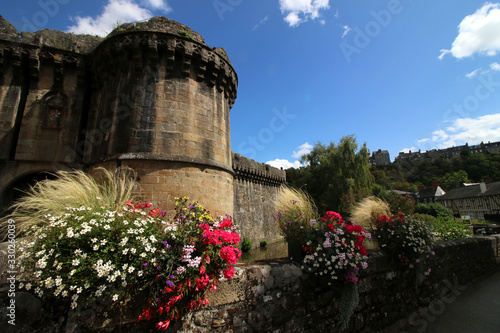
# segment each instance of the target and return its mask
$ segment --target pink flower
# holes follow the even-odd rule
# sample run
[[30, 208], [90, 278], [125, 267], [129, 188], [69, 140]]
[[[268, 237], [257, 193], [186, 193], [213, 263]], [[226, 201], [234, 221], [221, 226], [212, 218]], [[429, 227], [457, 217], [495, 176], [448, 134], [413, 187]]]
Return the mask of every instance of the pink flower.
[[220, 257], [228, 262], [228, 264], [235, 264], [240, 257], [241, 257], [241, 253], [239, 249], [231, 246], [226, 246], [221, 248], [220, 253]]
[[224, 219], [219, 225], [219, 227], [222, 229], [230, 228], [232, 225], [232, 220], [228, 218]]
[[231, 279], [234, 275], [235, 272], [233, 267], [231, 266], [223, 270], [224, 277], [227, 279]]

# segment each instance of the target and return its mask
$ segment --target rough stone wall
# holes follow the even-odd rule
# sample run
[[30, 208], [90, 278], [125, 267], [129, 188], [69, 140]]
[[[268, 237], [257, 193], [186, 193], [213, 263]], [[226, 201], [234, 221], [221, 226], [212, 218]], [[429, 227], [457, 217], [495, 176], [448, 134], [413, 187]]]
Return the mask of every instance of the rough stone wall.
[[242, 237], [248, 237], [254, 245], [258, 245], [261, 240], [265, 239], [269, 242], [276, 242], [282, 238], [273, 217], [276, 212], [273, 201], [280, 186], [285, 183], [286, 174], [284, 170], [280, 170], [244, 157], [239, 154], [233, 154], [233, 169], [235, 173], [234, 190], [234, 216], [236, 223], [239, 227], [239, 231]]
[[281, 238], [273, 222], [274, 207], [272, 201], [278, 188], [285, 180], [285, 172], [231, 153], [229, 112], [236, 98], [237, 76], [223, 48], [208, 48], [202, 36], [184, 25], [161, 17], [155, 17], [146, 22], [129, 23], [119, 26], [105, 38], [75, 35], [47, 29], [33, 33], [20, 33], [0, 16], [0, 142], [5, 149], [0, 150], [0, 206], [9, 201], [10, 190], [17, 180], [41, 172], [54, 172], [64, 169], [85, 169], [91, 172], [97, 167], [115, 168], [124, 165], [134, 168], [139, 174], [140, 198], [157, 203], [167, 203], [166, 209], [173, 209], [173, 197], [187, 196], [199, 201], [213, 213], [234, 215], [243, 236], [250, 237], [254, 245], [264, 239], [273, 242]]
[[[234, 279], [221, 282], [216, 291], [211, 293], [209, 306], [185, 315], [166, 332], [199, 332], [339, 332], [340, 300], [344, 285], [329, 286], [304, 274], [297, 265], [284, 259], [277, 259], [266, 263], [237, 265]], [[396, 332], [408, 331], [412, 327], [422, 328], [417, 319], [424, 320], [423, 313], [444, 307], [458, 297], [471, 282], [498, 269], [490, 238], [475, 238], [437, 243], [434, 247], [435, 255], [431, 263], [432, 272], [420, 285], [416, 283], [415, 276], [398, 268], [382, 254], [377, 252], [370, 252], [369, 268], [361, 275], [358, 283], [359, 293], [359, 302], [345, 332], [379, 332], [385, 330]], [[16, 296], [16, 317], [20, 325], [16, 327], [16, 332], [155, 332], [154, 321], [135, 323], [140, 310], [132, 304], [122, 310], [123, 315], [110, 313], [107, 318], [102, 315], [107, 309], [106, 304], [92, 304], [87, 309], [79, 308], [69, 312], [69, 305], [64, 303], [45, 303], [25, 292], [18, 292]], [[0, 316], [5, 317], [7, 297], [2, 297], [0, 307]], [[13, 332], [12, 327], [4, 324], [1, 332]]]
[[[80, 51], [89, 47], [97, 39], [87, 36], [78, 36], [61, 32], [46, 30], [31, 34], [27, 33], [19, 34], [12, 25], [0, 17], [0, 147], [0, 210], [4, 209], [12, 194], [8, 190], [18, 179], [41, 172], [53, 172], [64, 169], [81, 168], [77, 154], [79, 141], [83, 135], [84, 121], [86, 117], [86, 101], [88, 97], [88, 56]], [[60, 45], [54, 45], [58, 40]]]

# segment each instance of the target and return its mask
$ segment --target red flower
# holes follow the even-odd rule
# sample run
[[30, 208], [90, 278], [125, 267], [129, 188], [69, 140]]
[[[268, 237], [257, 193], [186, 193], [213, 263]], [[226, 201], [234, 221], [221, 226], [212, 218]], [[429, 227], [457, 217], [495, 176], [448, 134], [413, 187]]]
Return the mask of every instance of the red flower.
[[227, 218], [228, 219], [224, 219], [219, 225], [220, 228], [223, 229], [230, 228], [232, 225], [232, 220]]
[[235, 264], [240, 257], [241, 257], [241, 253], [238, 249], [231, 246], [226, 246], [221, 248], [220, 253], [220, 257], [228, 262], [228, 264]]
[[223, 270], [224, 277], [227, 279], [231, 279], [234, 276], [235, 272], [233, 267], [231, 266]]
[[332, 224], [328, 224], [327, 226], [328, 230], [330, 230], [331, 231], [335, 229], [335, 226]]

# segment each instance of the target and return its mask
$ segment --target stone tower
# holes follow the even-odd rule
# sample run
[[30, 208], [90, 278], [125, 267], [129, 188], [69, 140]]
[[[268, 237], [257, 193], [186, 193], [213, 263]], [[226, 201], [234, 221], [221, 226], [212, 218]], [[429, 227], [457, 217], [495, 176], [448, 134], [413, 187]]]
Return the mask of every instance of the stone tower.
[[233, 176], [231, 156], [229, 112], [236, 98], [237, 76], [223, 48], [209, 48], [201, 36], [186, 26], [162, 17], [156, 17], [146, 22], [125, 24], [113, 31], [95, 50], [93, 56], [93, 66], [92, 95], [89, 114], [88, 133], [84, 162], [91, 167], [101, 166], [110, 167], [126, 165], [138, 171], [143, 199], [155, 202], [173, 202], [173, 196], [190, 196], [221, 214], [233, 212]]
[[174, 197], [188, 196], [199, 201], [212, 213], [233, 215], [243, 237], [249, 237], [255, 244], [264, 238], [271, 242], [281, 238], [272, 217], [275, 211], [272, 199], [285, 181], [285, 172], [231, 152], [229, 112], [236, 98], [237, 76], [223, 48], [209, 48], [201, 36], [186, 26], [162, 17], [154, 17], [148, 21], [123, 24], [104, 38], [86, 35], [78, 35], [47, 29], [35, 32], [19, 32], [0, 15], [0, 216], [29, 185], [58, 171], [79, 169], [93, 172], [97, 167], [114, 168], [128, 165], [138, 173], [140, 186], [137, 190], [143, 200], [162, 204], [161, 209], [173, 209]]

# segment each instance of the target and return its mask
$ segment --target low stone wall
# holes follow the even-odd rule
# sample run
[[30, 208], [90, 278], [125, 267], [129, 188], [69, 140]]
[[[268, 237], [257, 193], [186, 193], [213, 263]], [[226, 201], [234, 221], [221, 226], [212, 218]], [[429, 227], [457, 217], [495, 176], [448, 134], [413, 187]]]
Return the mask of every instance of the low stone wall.
[[[329, 286], [303, 273], [296, 264], [286, 259], [277, 259], [272, 261], [238, 265], [233, 279], [221, 283], [216, 291], [210, 295], [210, 306], [186, 315], [167, 331], [171, 332], [339, 332], [339, 326], [341, 293], [346, 290], [344, 285]], [[471, 282], [495, 271], [497, 267], [491, 238], [471, 238], [462, 240], [436, 243], [434, 247], [435, 255], [430, 260], [431, 274], [418, 284], [414, 274], [401, 270], [380, 252], [371, 252], [368, 269], [361, 274], [359, 284], [359, 302], [345, 332], [401, 332], [426, 320], [427, 312], [436, 307], [442, 308], [454, 301]], [[154, 322], [135, 323], [139, 309], [129, 306], [122, 316], [110, 314], [108, 318], [103, 316], [108, 304], [93, 304], [86, 309], [79, 308], [75, 311], [68, 311], [68, 305], [62, 303], [44, 304], [26, 292], [16, 292], [16, 328], [6, 324], [7, 294], [8, 285], [3, 286], [0, 313], [1, 320], [0, 332], [155, 332]]]

